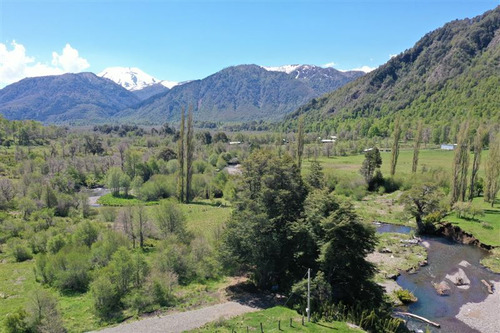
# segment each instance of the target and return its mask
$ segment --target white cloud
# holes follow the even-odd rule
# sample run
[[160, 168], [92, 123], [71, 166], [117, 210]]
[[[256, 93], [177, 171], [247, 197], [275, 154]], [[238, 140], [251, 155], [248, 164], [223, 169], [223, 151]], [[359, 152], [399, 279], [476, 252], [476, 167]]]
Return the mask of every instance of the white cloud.
[[397, 56], [397, 54], [391, 54], [389, 55], [390, 59], [391, 59]]
[[67, 44], [60, 55], [55, 52], [52, 55], [52, 65], [36, 62], [34, 57], [31, 57], [26, 54], [26, 47], [13, 41], [10, 45], [12, 49], [10, 51], [7, 44], [0, 43], [0, 88], [11, 83], [16, 82], [26, 77], [31, 77], [62, 74], [68, 72], [78, 72], [84, 70], [90, 66], [86, 59], [82, 58], [78, 55], [78, 51]]
[[329, 67], [333, 67], [337, 64], [334, 62], [331, 62], [327, 63], [321, 66], [325, 68]]
[[362, 71], [366, 73], [368, 73], [376, 69], [378, 67], [372, 67], [364, 65], [360, 67], [347, 70], [344, 70], [338, 69], [343, 72], [352, 71]]
[[72, 48], [70, 44], [66, 44], [61, 55], [60, 55], [53, 51], [52, 55], [53, 59], [51, 64], [57, 67], [61, 67], [65, 72], [79, 72], [89, 67], [90, 66], [86, 59], [80, 57], [78, 52], [76, 49]]

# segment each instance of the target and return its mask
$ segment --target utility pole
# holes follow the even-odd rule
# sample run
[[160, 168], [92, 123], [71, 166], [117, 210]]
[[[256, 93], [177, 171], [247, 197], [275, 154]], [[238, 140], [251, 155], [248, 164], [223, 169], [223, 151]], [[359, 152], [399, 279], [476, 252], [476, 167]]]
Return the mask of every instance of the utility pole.
[[310, 304], [310, 267], [308, 270], [308, 283], [307, 300], [307, 307], [306, 311], [307, 313], [307, 321], [310, 322], [310, 315], [311, 311]]

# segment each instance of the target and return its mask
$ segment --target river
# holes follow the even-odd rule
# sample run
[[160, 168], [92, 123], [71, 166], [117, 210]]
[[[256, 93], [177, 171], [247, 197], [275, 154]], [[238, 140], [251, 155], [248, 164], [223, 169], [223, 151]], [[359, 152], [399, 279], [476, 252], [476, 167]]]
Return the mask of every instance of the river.
[[[415, 273], [402, 272], [396, 281], [400, 286], [411, 291], [419, 300], [414, 303], [401, 309], [424, 317], [440, 324], [442, 329], [430, 327], [431, 332], [454, 332], [467, 333], [478, 332], [456, 318], [461, 306], [469, 302], [478, 303], [484, 301], [489, 294], [481, 280], [494, 281], [500, 281], [500, 274], [493, 273], [480, 265], [480, 260], [487, 255], [487, 251], [474, 246], [458, 244], [442, 237], [422, 236], [422, 240], [428, 249], [428, 265], [421, 268]], [[377, 227], [377, 232], [386, 232], [409, 233], [412, 229], [408, 227], [383, 224]], [[442, 296], [438, 295], [432, 283], [438, 283], [442, 281], [446, 281], [450, 288], [450, 296]], [[459, 287], [454, 284], [456, 278], [451, 276], [456, 274], [460, 269], [470, 281], [469, 285]], [[427, 325], [419, 321], [410, 319], [407, 326], [414, 331], [420, 329], [424, 331]]]

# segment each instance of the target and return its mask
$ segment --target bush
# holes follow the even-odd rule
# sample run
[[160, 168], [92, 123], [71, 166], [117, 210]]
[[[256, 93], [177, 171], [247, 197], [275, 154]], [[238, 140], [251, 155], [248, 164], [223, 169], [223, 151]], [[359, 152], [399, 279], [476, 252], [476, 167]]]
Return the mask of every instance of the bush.
[[175, 180], [171, 177], [163, 175], [155, 175], [149, 180], [143, 184], [138, 194], [139, 199], [146, 201], [155, 201], [163, 198], [167, 198], [175, 194]]
[[101, 235], [99, 240], [92, 245], [91, 252], [91, 261], [94, 266], [101, 267], [107, 266], [113, 254], [121, 247], [128, 247], [129, 242], [124, 234], [109, 230]]
[[77, 243], [83, 244], [90, 248], [93, 243], [97, 240], [99, 232], [98, 226], [94, 223], [87, 221], [83, 221], [85, 222], [80, 223], [77, 228], [74, 234], [74, 238]]
[[109, 275], [110, 274], [102, 273], [92, 282], [91, 289], [90, 287], [95, 313], [102, 319], [108, 319], [113, 317], [119, 309], [120, 302], [120, 298], [118, 295], [116, 287], [112, 282]]
[[62, 248], [66, 245], [66, 241], [65, 237], [61, 234], [57, 234], [48, 240], [47, 244], [47, 248], [50, 253], [54, 254], [58, 252]]
[[408, 290], [404, 289], [398, 289], [394, 291], [395, 296], [404, 304], [412, 303], [417, 301], [417, 299], [413, 294], [413, 293]]
[[116, 218], [117, 214], [116, 209], [112, 207], [102, 207], [99, 209], [99, 213], [104, 223], [105, 222], [114, 222]]
[[484, 216], [484, 210], [476, 206], [469, 202], [457, 202], [453, 205], [453, 209], [459, 218], [463, 218], [469, 220], [473, 220], [478, 216]]
[[8, 313], [5, 318], [4, 324], [5, 332], [8, 333], [27, 333], [31, 331], [28, 325], [27, 320], [27, 312], [21, 308], [16, 311], [11, 313]]
[[83, 292], [87, 290], [90, 279], [90, 254], [88, 248], [84, 247], [65, 247], [56, 254], [45, 257], [40, 256], [36, 266], [37, 274], [41, 276], [45, 282], [57, 288], [62, 291], [74, 291]]
[[33, 258], [32, 253], [28, 246], [27, 242], [26, 241], [19, 238], [12, 238], [7, 242], [7, 247], [10, 253], [14, 258], [17, 262], [22, 262]]

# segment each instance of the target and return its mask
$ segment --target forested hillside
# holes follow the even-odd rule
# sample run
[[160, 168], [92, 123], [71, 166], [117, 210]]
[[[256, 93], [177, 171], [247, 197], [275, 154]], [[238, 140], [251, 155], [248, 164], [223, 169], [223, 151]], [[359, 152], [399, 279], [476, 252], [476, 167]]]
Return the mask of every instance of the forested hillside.
[[416, 43], [414, 47], [401, 53], [376, 70], [336, 91], [313, 100], [290, 115], [283, 125], [287, 128], [291, 128], [300, 114], [304, 114], [307, 126], [311, 129], [333, 132], [355, 129], [359, 136], [390, 135], [389, 126], [396, 114], [402, 115], [407, 122], [416, 122], [420, 117], [439, 131], [447, 131], [465, 117], [484, 119], [491, 123], [500, 122], [500, 7], [474, 18], [453, 21], [434, 31], [427, 34]]

